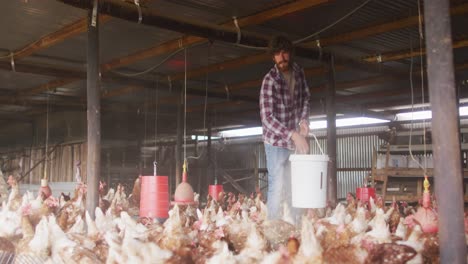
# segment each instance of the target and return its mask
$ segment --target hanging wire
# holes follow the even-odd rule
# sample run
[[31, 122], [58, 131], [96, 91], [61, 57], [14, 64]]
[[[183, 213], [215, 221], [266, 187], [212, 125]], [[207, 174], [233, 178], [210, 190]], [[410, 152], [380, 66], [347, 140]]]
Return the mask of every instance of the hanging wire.
[[[411, 55], [410, 62], [410, 76], [411, 102], [411, 119], [410, 124], [409, 147], [409, 151], [411, 159], [423, 170], [424, 175], [426, 175], [427, 168], [426, 145], [426, 140], [425, 136], [426, 132], [425, 128], [426, 128], [425, 122], [423, 119], [423, 136], [424, 158], [425, 162], [424, 163], [424, 167], [414, 156], [412, 150], [412, 137], [414, 122], [414, 98], [413, 75], [413, 58]], [[418, 1], [418, 7], [419, 29], [419, 37], [420, 51], [422, 51], [422, 39], [423, 38], [422, 31], [422, 21], [420, 7], [419, 0]], [[410, 35], [410, 52], [412, 55], [413, 49], [413, 43]], [[421, 65], [421, 75], [422, 83], [423, 84], [423, 74], [424, 68], [422, 63]], [[423, 99], [422, 103], [424, 104], [424, 89], [423, 85], [422, 85], [422, 89], [423, 89], [422, 93]], [[422, 57], [422, 53], [419, 55]], [[421, 63], [422, 59], [421, 57]]]
[[156, 81], [155, 98], [155, 127], [154, 137], [155, 145], [154, 158], [154, 162], [157, 162], [157, 141], [158, 123], [158, 99], [159, 81], [157, 75], [156, 77]]
[[[109, 70], [112, 72], [116, 74], [128, 77], [133, 77], [146, 74], [151, 72], [161, 66], [170, 59], [186, 48], [180, 43], [179, 44], [179, 49], [173, 52], [166, 57], [161, 61], [153, 66], [141, 72], [133, 73], [127, 73], [114, 70]], [[201, 42], [200, 43], [196, 43], [189, 46], [191, 47], [194, 47], [205, 43]]]
[[[208, 91], [208, 73], [206, 73], [205, 78], [205, 92], [204, 103], [203, 122], [203, 134], [205, 140], [207, 138], [206, 119], [207, 111]], [[206, 149], [203, 149], [199, 154], [198, 156], [190, 156], [186, 158], [188, 159], [198, 159], [203, 155], [203, 151]], [[207, 58], [210, 58], [211, 56], [211, 50], [212, 44], [210, 44]], [[208, 65], [208, 61], [207, 59], [207, 63]], [[198, 135], [197, 138], [198, 140]]]
[[48, 165], [49, 161], [48, 154], [49, 134], [49, 92], [47, 89], [46, 106], [46, 133], [45, 152], [45, 162], [44, 179], [48, 179]]
[[187, 51], [185, 47], [184, 49], [184, 136], [184, 160], [188, 159], [187, 158], [186, 153], [186, 121], [187, 111], [186, 113], [187, 107]]
[[294, 43], [292, 44], [298, 44], [303, 42], [318, 35], [323, 32], [333, 27], [347, 18], [355, 13], [366, 5], [373, 0], [366, 0], [358, 6], [334, 22], [327, 26], [310, 35], [292, 42]]
[[[358, 6], [338, 19], [327, 26], [313, 33], [312, 34], [297, 40], [293, 41], [294, 46], [295, 45], [299, 44], [324, 32], [335, 26], [347, 18], [355, 13], [368, 4], [368, 3], [373, 0], [366, 0]], [[267, 47], [261, 47], [242, 44], [236, 43], [230, 43], [232, 44], [239, 47], [251, 49], [256, 50], [266, 50], [269, 48]]]
[[13, 53], [8, 54], [10, 55], [0, 56], [0, 60], [1, 59], [11, 58], [13, 55], [13, 58], [15, 54]]
[[[148, 105], [147, 94], [148, 92], [146, 88], [144, 91], [145, 96], [144, 109], [144, 137], [143, 146], [145, 146], [147, 139], [147, 123], [148, 109]], [[144, 155], [145, 153], [143, 152], [143, 168], [146, 168], [146, 156]]]
[[111, 72], [116, 73], [116, 74], [128, 77], [133, 77], [146, 74], [154, 70], [162, 65], [168, 60], [170, 59], [184, 49], [185, 48], [180, 48], [169, 55], [161, 61], [155, 65], [141, 72], [133, 73], [126, 73], [114, 70], [111, 70]]
[[[421, 86], [422, 102], [423, 108], [421, 109], [425, 110], [425, 100], [424, 79], [424, 69], [423, 48], [423, 41], [424, 39], [422, 19], [421, 11], [420, 0], [417, 1], [418, 7], [418, 18], [419, 28], [418, 26], [419, 32], [419, 38], [420, 60], [420, 68]], [[427, 160], [426, 131], [426, 122], [423, 118], [423, 137], [424, 159], [424, 167], [427, 168]]]

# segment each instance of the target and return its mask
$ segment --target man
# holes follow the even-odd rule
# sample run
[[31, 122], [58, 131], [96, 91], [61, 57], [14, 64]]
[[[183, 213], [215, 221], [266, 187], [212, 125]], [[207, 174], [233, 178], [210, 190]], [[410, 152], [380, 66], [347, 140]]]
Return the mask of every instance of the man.
[[264, 77], [260, 94], [260, 110], [268, 173], [268, 188], [267, 203], [269, 219], [280, 219], [282, 214], [281, 206], [284, 202], [293, 210], [291, 203], [291, 182], [289, 157], [291, 153], [309, 154], [309, 144], [306, 138], [309, 132], [309, 104], [310, 94], [303, 70], [293, 60], [293, 43], [284, 36], [277, 36], [270, 41], [269, 50], [275, 65]]

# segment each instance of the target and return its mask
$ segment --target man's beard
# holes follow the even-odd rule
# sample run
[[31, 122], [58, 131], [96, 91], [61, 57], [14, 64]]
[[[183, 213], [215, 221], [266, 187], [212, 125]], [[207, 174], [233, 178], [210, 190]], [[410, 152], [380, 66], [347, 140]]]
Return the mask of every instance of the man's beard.
[[288, 61], [282, 61], [278, 63], [276, 63], [276, 64], [279, 70], [282, 71], [288, 71], [290, 67], [290, 62]]

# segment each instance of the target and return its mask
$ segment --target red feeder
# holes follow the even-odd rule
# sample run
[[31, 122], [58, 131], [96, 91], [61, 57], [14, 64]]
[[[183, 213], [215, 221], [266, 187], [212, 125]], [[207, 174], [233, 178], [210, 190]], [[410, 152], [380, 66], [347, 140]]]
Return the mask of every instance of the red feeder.
[[369, 187], [359, 187], [357, 188], [356, 189], [356, 195], [357, 199], [362, 201], [363, 202], [369, 202], [371, 196], [375, 201], [376, 196], [375, 195], [375, 188]]
[[169, 193], [168, 176], [156, 176], [156, 162], [155, 165], [155, 175], [151, 176], [141, 176], [141, 183], [140, 206], [140, 217], [157, 218], [163, 219], [168, 218], [169, 204]]
[[209, 192], [208, 192], [211, 197], [215, 200], [219, 199], [218, 198], [219, 193], [223, 192], [223, 185], [219, 185], [215, 184], [216, 185], [209, 185]]

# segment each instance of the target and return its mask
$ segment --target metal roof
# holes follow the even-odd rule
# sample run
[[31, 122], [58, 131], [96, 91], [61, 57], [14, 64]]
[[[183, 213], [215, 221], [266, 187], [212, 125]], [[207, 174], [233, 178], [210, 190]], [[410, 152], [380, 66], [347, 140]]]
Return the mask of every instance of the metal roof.
[[[255, 81], [261, 80], [272, 64], [268, 59], [250, 63], [247, 59], [261, 51], [219, 41], [209, 42], [205, 40], [187, 48], [187, 72], [205, 70], [216, 64], [216, 69], [188, 77], [187, 86], [189, 90], [188, 107], [202, 107], [205, 101], [203, 96], [206, 87], [215, 94], [208, 99], [221, 117], [223, 113], [248, 112], [259, 106], [250, 100], [241, 104], [225, 103], [236, 97], [258, 99], [259, 86]], [[173, 100], [184, 87], [185, 54], [183, 50], [169, 57], [173, 50], [119, 65], [110, 72], [103, 72], [101, 93], [115, 92], [120, 95], [103, 99], [107, 105], [137, 107], [152, 98], [151, 92], [156, 86], [156, 75], [162, 90], [160, 94], [161, 98], [172, 97], [163, 107], [175, 115], [176, 104]], [[0, 12], [0, 33], [3, 37], [0, 46], [0, 57], [7, 57], [11, 51], [16, 51], [87, 16], [87, 11], [72, 7], [55, 0], [30, 0], [26, 1], [5, 1]], [[294, 4], [300, 1], [264, 0], [255, 1], [181, 0], [146, 0], [143, 5], [163, 14], [195, 21], [214, 24], [228, 23], [233, 26], [233, 17], [241, 18], [261, 14], [265, 11], [288, 4]], [[160, 44], [173, 42], [185, 34], [114, 18], [100, 24], [100, 63], [119, 62], [121, 58], [154, 50]], [[252, 32], [268, 36], [281, 33], [293, 39], [303, 38], [325, 28], [363, 4], [366, 0], [334, 0], [265, 21], [259, 24], [242, 26], [240, 32]], [[386, 23], [396, 22], [405, 18], [418, 15], [417, 1], [397, 0], [372, 0], [339, 23], [317, 35], [309, 40], [329, 38]], [[359, 60], [367, 56], [399, 52], [419, 48], [419, 34], [417, 25], [362, 37], [325, 47], [323, 51], [332, 52], [338, 56]], [[14, 62], [47, 67], [51, 65], [59, 69], [71, 69], [84, 76], [86, 69], [87, 34], [85, 30]], [[61, 77], [19, 72], [15, 72], [8, 68], [9, 58], [3, 58], [4, 67], [0, 71], [0, 97], [10, 102], [12, 113], [16, 113], [21, 109], [45, 109], [46, 91], [31, 96], [16, 108], [14, 100], [19, 92], [38, 87]], [[373, 93], [403, 86], [408, 83], [410, 58], [373, 65], [377, 72], [367, 72], [361, 68], [345, 67], [336, 71], [336, 83], [363, 80], [380, 74], [387, 75], [385, 66], [408, 74], [397, 81], [364, 84], [338, 92], [338, 96]], [[77, 101], [76, 105], [82, 104], [86, 94], [86, 80], [80, 80], [54, 87], [49, 93], [49, 98], [57, 101], [64, 100], [59, 106], [66, 107], [68, 101]], [[468, 15], [452, 15], [454, 41], [466, 40], [468, 36]], [[307, 69], [327, 67], [327, 63], [313, 58], [296, 58], [300, 65]], [[317, 87], [327, 82], [328, 75], [321, 72], [307, 77], [310, 87]], [[460, 65], [468, 61], [468, 48], [455, 48], [455, 62]], [[147, 88], [119, 94], [119, 90], [132, 85], [130, 80], [147, 84]], [[113, 78], [117, 72], [134, 74], [144, 71], [148, 73], [131, 77]], [[230, 87], [252, 81], [251, 87], [230, 90]], [[452, 6], [467, 5], [468, 0], [454, 0]], [[419, 67], [420, 57], [414, 57], [412, 67]], [[457, 76], [466, 79], [466, 69], [457, 72]], [[200, 114], [193, 112], [192, 116], [199, 118]], [[367, 101], [359, 101], [355, 103], [364, 105]], [[154, 71], [149, 69], [160, 64]], [[28, 108], [28, 99], [32, 105]], [[240, 58], [246, 59], [235, 63]], [[225, 66], [226, 61], [232, 66]]]

